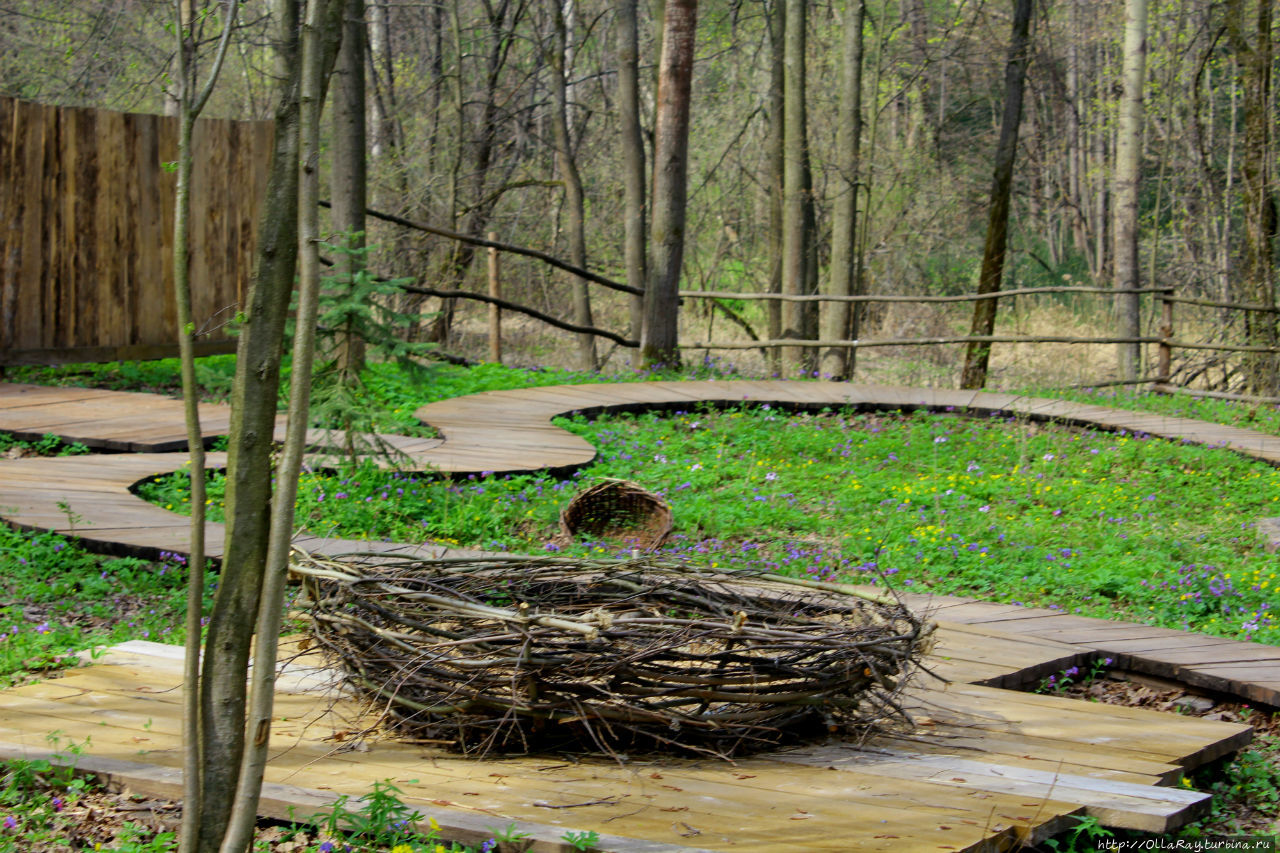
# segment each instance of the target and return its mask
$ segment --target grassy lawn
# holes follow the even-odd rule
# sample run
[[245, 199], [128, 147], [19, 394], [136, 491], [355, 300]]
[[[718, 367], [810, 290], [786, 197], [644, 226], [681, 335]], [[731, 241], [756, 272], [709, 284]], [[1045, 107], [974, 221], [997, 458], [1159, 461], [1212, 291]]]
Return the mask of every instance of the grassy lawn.
[[[1265, 554], [1252, 526], [1258, 518], [1280, 514], [1280, 471], [1227, 452], [1141, 436], [1052, 427], [1014, 418], [832, 411], [798, 416], [761, 406], [560, 421], [600, 449], [598, 461], [567, 479], [538, 476], [445, 478], [430, 473], [384, 472], [369, 466], [305, 475], [298, 504], [298, 523], [318, 533], [357, 538], [442, 542], [497, 551], [543, 552], [563, 547], [584, 555], [627, 553], [621, 543], [556, 544], [558, 513], [576, 490], [601, 477], [629, 478], [665, 496], [673, 508], [677, 528], [664, 548], [670, 556], [723, 568], [751, 568], [1051, 607], [1093, 616], [1122, 618], [1275, 644], [1280, 636], [1272, 609], [1278, 556]], [[0, 528], [0, 685], [23, 681], [72, 663], [75, 651], [135, 637], [180, 642], [184, 563], [171, 554], [156, 562], [92, 556], [58, 535], [23, 533]], [[435, 399], [495, 389], [602, 380], [596, 375], [486, 368], [435, 367], [427, 384], [415, 384], [392, 368], [376, 367], [366, 378], [370, 408], [385, 431], [410, 431], [414, 409]], [[1280, 435], [1280, 408], [1103, 390], [1029, 393], [1232, 424]], [[123, 372], [81, 367], [15, 374], [15, 381], [70, 382], [170, 392], [177, 386], [173, 368], [162, 363]], [[1275, 750], [1268, 739], [1240, 773], [1265, 781], [1242, 792], [1274, 813]], [[187, 503], [181, 476], [147, 485], [149, 499], [178, 511]], [[50, 439], [31, 446], [0, 438], [0, 453], [82, 453]], [[230, 372], [229, 359], [206, 359], [202, 372], [216, 400]], [[210, 510], [220, 514], [221, 479], [214, 474]]]

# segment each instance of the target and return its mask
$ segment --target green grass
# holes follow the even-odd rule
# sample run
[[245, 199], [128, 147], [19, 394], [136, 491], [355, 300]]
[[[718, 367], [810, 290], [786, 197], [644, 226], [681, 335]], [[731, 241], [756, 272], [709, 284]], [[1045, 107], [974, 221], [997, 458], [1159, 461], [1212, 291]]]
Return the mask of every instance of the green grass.
[[[799, 575], [832, 577], [1047, 606], [1108, 618], [1125, 618], [1275, 644], [1280, 638], [1271, 610], [1278, 557], [1263, 553], [1252, 527], [1255, 519], [1277, 513], [1278, 472], [1225, 451], [1121, 434], [1048, 428], [1017, 419], [967, 419], [958, 414], [877, 416], [833, 412], [798, 417], [763, 407], [561, 421], [601, 449], [599, 462], [567, 481], [544, 476], [445, 478], [358, 468], [334, 476], [306, 475], [299, 501], [299, 521], [318, 533], [411, 541], [432, 540], [498, 550], [549, 550], [560, 508], [584, 482], [607, 476], [636, 479], [672, 502], [678, 524], [668, 554], [723, 568], [762, 568]], [[0, 685], [28, 679], [69, 664], [75, 652], [103, 643], [142, 638], [180, 642], [184, 565], [171, 554], [156, 562], [91, 556], [61, 536], [0, 530]], [[591, 374], [435, 366], [426, 386], [413, 385], [394, 369], [378, 366], [368, 373], [369, 402], [389, 431], [410, 426], [414, 409], [432, 400], [486, 390], [602, 380]], [[1031, 393], [1238, 425], [1280, 435], [1280, 408], [1100, 390]], [[1220, 810], [1230, 801], [1247, 801], [1274, 812], [1275, 745], [1269, 741], [1203, 784], [1215, 786]], [[13, 378], [170, 390], [177, 387], [173, 369], [162, 364], [127, 370], [73, 368]], [[45, 831], [56, 823], [51, 792], [30, 808], [5, 803], [19, 819]], [[181, 511], [185, 495], [178, 476], [148, 486], [153, 500]], [[48, 440], [31, 444], [0, 443], [0, 451], [75, 452]], [[230, 361], [204, 360], [204, 373], [226, 386]], [[573, 545], [578, 554], [616, 553], [618, 542]], [[126, 840], [118, 850], [166, 849]], [[215, 476], [213, 514], [222, 492]], [[696, 375], [718, 375], [714, 364]]]
[[[298, 522], [311, 531], [336, 537], [438, 542], [501, 551], [553, 550], [559, 512], [581, 484], [605, 477], [632, 479], [667, 497], [676, 518], [676, 534], [664, 549], [672, 556], [721, 568], [743, 568], [892, 585], [1141, 621], [1272, 643], [1280, 641], [1271, 608], [1277, 559], [1262, 550], [1252, 523], [1280, 508], [1280, 471], [1226, 451], [1133, 435], [1050, 427], [1014, 418], [969, 418], [956, 414], [873, 415], [841, 413], [791, 415], [766, 407], [559, 421], [600, 448], [597, 462], [565, 481], [542, 475], [474, 476], [458, 480], [360, 467], [337, 473], [304, 475], [297, 506]], [[142, 490], [163, 506], [182, 510], [186, 478], [179, 473]], [[572, 546], [578, 554], [626, 553], [625, 544], [598, 542]], [[224, 483], [214, 474], [210, 499], [217, 518]]]

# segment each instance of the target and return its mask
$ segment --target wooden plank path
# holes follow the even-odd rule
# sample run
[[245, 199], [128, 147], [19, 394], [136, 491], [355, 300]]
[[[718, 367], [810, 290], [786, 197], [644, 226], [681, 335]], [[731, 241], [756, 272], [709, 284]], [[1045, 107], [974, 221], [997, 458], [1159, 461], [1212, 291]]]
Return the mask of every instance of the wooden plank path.
[[[869, 752], [834, 743], [725, 765], [670, 762], [644, 776], [652, 765], [572, 765], [557, 775], [540, 766], [506, 762], [481, 779], [474, 764], [414, 747], [377, 745], [378, 756], [338, 752], [321, 738], [353, 723], [359, 709], [320, 703], [304, 677], [285, 689], [279, 738], [289, 745], [273, 763], [268, 808], [319, 804], [334, 791], [361, 792], [374, 780], [418, 778], [409, 794], [443, 810], [441, 823], [460, 839], [484, 840], [489, 827], [514, 822], [533, 828], [540, 850], [560, 850], [557, 825], [601, 830], [611, 850], [725, 849], [748, 844], [758, 849], [990, 849], [1020, 839], [1033, 841], [1064, 828], [1070, 815], [1091, 814], [1110, 825], [1162, 832], [1195, 816], [1205, 796], [1170, 788], [1190, 768], [1239, 748], [1250, 737], [1248, 728], [999, 690], [1026, 685], [1097, 655], [1112, 656], [1118, 666], [1273, 705], [1280, 705], [1280, 649], [1155, 628], [956, 597], [910, 595], [910, 605], [932, 612], [943, 628], [929, 667], [953, 683], [918, 685], [909, 696], [913, 712], [923, 724], [912, 735], [881, 736]], [[868, 410], [929, 409], [1018, 416], [1193, 440], [1280, 464], [1280, 438], [1224, 426], [1014, 395], [779, 381], [716, 381], [602, 384], [491, 392], [425, 405], [416, 415], [439, 430], [439, 440], [388, 436], [419, 468], [447, 473], [571, 470], [592, 461], [594, 447], [549, 423], [559, 413], [766, 403], [792, 409], [852, 406]], [[143, 452], [0, 460], [0, 517], [19, 527], [65, 532], [105, 551], [147, 555], [187, 549], [188, 519], [142, 501], [131, 490], [137, 482], [184, 466], [185, 429], [179, 401], [122, 392], [0, 384], [0, 428], [30, 439], [49, 433], [103, 450]], [[53, 717], [61, 728], [92, 723], [95, 748], [105, 740], [114, 746], [92, 757], [104, 771], [161, 793], [175, 791], [177, 694], [173, 653], [147, 648], [118, 651], [104, 664], [0, 695], [0, 754], [36, 753]], [[301, 537], [299, 547], [326, 553], [378, 549], [438, 556], [444, 549], [424, 543], [376, 543]], [[207, 435], [225, 432], [230, 419], [226, 406], [204, 406], [201, 412]], [[221, 554], [224, 529], [208, 525], [209, 553]], [[225, 466], [225, 455], [210, 454], [210, 467]], [[518, 793], [495, 798], [494, 784]]]
[[[1195, 420], [1131, 412], [1093, 405], [999, 393], [812, 382], [715, 380], [573, 385], [489, 392], [427, 404], [416, 412], [419, 419], [437, 428], [441, 439], [390, 438], [421, 468], [450, 474], [574, 469], [590, 462], [596, 454], [590, 443], [551, 424], [551, 418], [564, 413], [765, 403], [796, 409], [850, 406], [867, 410], [926, 409], [1044, 419], [1218, 446], [1280, 466], [1280, 437]], [[112, 552], [155, 556], [160, 550], [184, 552], [190, 543], [187, 519], [140, 500], [130, 489], [146, 477], [181, 469], [186, 457], [169, 451], [186, 446], [180, 402], [153, 395], [0, 383], [0, 430], [35, 439], [47, 432], [100, 449], [150, 451], [128, 455], [0, 460], [0, 517], [23, 528], [53, 530], [82, 538], [89, 546]], [[1112, 656], [1117, 666], [1280, 707], [1280, 650], [1267, 646], [1214, 639], [1127, 622], [1102, 622], [1051, 610], [994, 604], [959, 597], [910, 595], [912, 606], [938, 609], [947, 621], [991, 626], [1008, 633], [1055, 640], [1076, 647], [1082, 655]], [[323, 553], [380, 548], [436, 557], [447, 550], [429, 543], [376, 543], [303, 537], [298, 547]], [[207, 435], [226, 432], [230, 409], [209, 404], [201, 409]], [[220, 555], [224, 533], [221, 525], [208, 525], [210, 554]], [[224, 456], [211, 454], [210, 466], [225, 465]]]
[[[566, 829], [598, 831], [605, 851], [713, 850], [989, 850], [1036, 842], [1073, 825], [1072, 816], [1092, 816], [1110, 826], [1166, 833], [1203, 812], [1209, 797], [1175, 785], [1184, 772], [1241, 747], [1252, 733], [1246, 726], [955, 683], [943, 689], [927, 679], [908, 691], [904, 702], [920, 724], [912, 733], [875, 737], [863, 745], [833, 742], [726, 762], [643, 757], [624, 764], [587, 758], [529, 757], [463, 758], [428, 747], [375, 738], [352, 750], [353, 734], [370, 725], [370, 716], [352, 700], [334, 696], [328, 671], [286, 649], [275, 710], [265, 812], [287, 818], [290, 805], [302, 816], [342, 793], [357, 797], [381, 780], [393, 780], [411, 804], [438, 821], [450, 837], [478, 842], [511, 823], [534, 836], [537, 850], [568, 850], [557, 840]], [[179, 796], [181, 647], [131, 641], [60, 677], [0, 692], [0, 756], [42, 756], [50, 725], [72, 742], [93, 741], [79, 763], [149, 796]], [[973, 628], [941, 626], [939, 647], [960, 650], [973, 646]], [[963, 668], [950, 653], [930, 666]], [[1004, 638], [1015, 653], [1020, 642]]]

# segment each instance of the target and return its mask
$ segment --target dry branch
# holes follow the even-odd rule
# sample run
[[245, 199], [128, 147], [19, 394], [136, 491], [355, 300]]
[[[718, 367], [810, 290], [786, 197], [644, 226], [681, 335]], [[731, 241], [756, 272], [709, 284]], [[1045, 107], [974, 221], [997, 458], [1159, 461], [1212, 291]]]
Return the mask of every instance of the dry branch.
[[560, 749], [609, 753], [662, 750], [727, 757], [832, 734], [855, 735], [896, 715], [894, 698], [925, 649], [934, 626], [914, 615], [891, 595], [833, 584], [812, 584], [649, 561], [588, 561], [555, 557], [421, 560], [372, 554], [333, 559], [297, 554], [292, 569], [305, 580], [307, 612], [314, 642], [344, 672], [349, 685], [388, 709], [390, 728], [400, 737], [451, 745], [470, 754]]

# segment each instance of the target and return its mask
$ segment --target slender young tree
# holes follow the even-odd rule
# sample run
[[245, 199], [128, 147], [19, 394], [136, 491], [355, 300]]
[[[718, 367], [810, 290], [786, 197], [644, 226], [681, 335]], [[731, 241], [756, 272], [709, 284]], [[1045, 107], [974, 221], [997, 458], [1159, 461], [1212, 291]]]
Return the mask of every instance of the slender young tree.
[[[768, 102], [768, 129], [766, 142], [768, 207], [769, 217], [768, 248], [769, 269], [768, 292], [781, 294], [783, 290], [783, 239], [785, 152], [785, 78], [786, 74], [785, 51], [786, 11], [784, 0], [766, 0], [766, 18], [770, 47], [770, 70]], [[782, 301], [768, 300], [767, 305], [767, 338], [775, 340], [782, 338], [783, 320]], [[771, 368], [776, 374], [781, 371], [781, 348], [771, 348], [768, 353]]]
[[[284, 330], [297, 267], [298, 243], [300, 89], [304, 76], [300, 52], [298, 6], [293, 0], [278, 0], [273, 7], [278, 90], [274, 146], [258, 228], [257, 259], [239, 334], [228, 450], [226, 552], [209, 622], [200, 675], [201, 772], [200, 809], [186, 811], [184, 819], [198, 821], [192, 853], [244, 853], [252, 839], [269, 730], [275, 653], [282, 607], [280, 603], [291, 524], [285, 525], [279, 514], [291, 513], [296, 489], [285, 476], [273, 497], [271, 458]], [[324, 81], [332, 67], [342, 0], [309, 0], [306, 33], [314, 41], [321, 21], [327, 49], [313, 53], [307, 64], [321, 63]], [[294, 394], [309, 390], [310, 375], [306, 363], [293, 365]], [[305, 406], [290, 419], [290, 437], [305, 429]], [[248, 687], [249, 659], [256, 632], [252, 714]], [[282, 464], [301, 452], [301, 442], [293, 439]], [[306, 339], [306, 314], [298, 317], [298, 338]]]
[[[624, 257], [627, 284], [643, 291], [646, 284], [645, 150], [640, 118], [637, 0], [620, 0], [616, 19], [618, 50], [618, 104], [623, 161], [625, 234]], [[630, 303], [631, 338], [639, 340], [642, 333], [644, 313], [643, 296], [632, 296]], [[633, 355], [633, 367], [639, 367], [641, 363], [640, 352], [638, 348]]]
[[294, 532], [294, 509], [303, 456], [306, 446], [320, 276], [319, 248], [322, 241], [319, 226], [320, 123], [327, 86], [343, 31], [341, 17], [346, 0], [308, 0], [301, 36], [301, 65], [299, 79], [298, 178], [295, 216], [297, 220], [298, 294], [292, 355], [286, 437], [276, 473], [276, 493], [269, 509], [268, 540], [253, 641], [254, 664], [250, 673], [249, 703], [244, 724], [247, 742], [241, 757], [234, 804], [219, 853], [243, 853], [252, 843], [264, 773], [272, 717], [278, 647], [291, 542]]
[[[808, 293], [812, 238], [810, 207], [812, 203], [809, 172], [806, 67], [807, 37], [807, 0], [785, 0], [784, 119], [784, 159], [782, 243], [782, 293], [795, 296]], [[797, 340], [806, 338], [806, 303], [787, 301], [782, 304], [783, 338]], [[790, 374], [809, 368], [811, 359], [807, 350], [797, 347], [785, 347], [783, 353], [783, 369]]]
[[[557, 168], [564, 186], [567, 215], [569, 261], [577, 267], [586, 268], [586, 250], [584, 189], [571, 139], [569, 93], [567, 60], [572, 54], [572, 35], [569, 31], [569, 20], [561, 0], [547, 0], [551, 7], [554, 36], [549, 54], [551, 71], [553, 138]], [[581, 326], [593, 326], [591, 303], [588, 282], [573, 275], [571, 281], [574, 322]], [[576, 337], [579, 370], [594, 371], [597, 366], [594, 334], [580, 332]]]
[[[343, 15], [341, 44], [335, 67], [333, 94], [333, 166], [330, 179], [332, 206], [332, 226], [339, 249], [334, 270], [349, 289], [365, 269], [367, 187], [366, 58], [367, 54], [364, 0], [346, 0]], [[348, 329], [338, 342], [338, 352], [325, 354], [335, 359], [341, 380], [350, 387], [357, 384], [365, 362], [365, 341]]]
[[645, 322], [641, 341], [644, 366], [678, 365], [679, 287], [685, 239], [689, 115], [697, 0], [668, 0], [664, 9], [654, 140], [654, 164], [649, 279], [645, 292]]
[[[180, 124], [175, 197], [173, 271], [185, 420], [190, 461], [191, 517], [185, 623], [186, 642], [183, 686], [184, 802], [191, 813], [200, 813], [202, 788], [200, 698], [200, 660], [206, 544], [205, 539], [205, 457], [199, 413], [199, 389], [195, 369], [194, 345], [196, 336], [190, 280], [190, 195], [193, 166], [193, 146], [196, 122], [212, 94], [223, 65], [235, 22], [235, 3], [221, 3], [222, 31], [215, 56], [201, 84], [198, 65], [198, 36], [193, 25], [196, 18], [188, 0], [175, 0], [176, 64], [176, 93], [173, 103]], [[183, 851], [196, 850], [198, 822], [184, 821], [180, 841]]]
[[[1027, 65], [1029, 61], [1029, 35], [1033, 0], [1015, 0], [1010, 46], [1007, 58], [1005, 77], [1005, 100], [990, 197], [988, 222], [978, 288], [981, 295], [1000, 291], [1007, 243], [1009, 210]], [[989, 342], [973, 341], [968, 344], [960, 385], [963, 389], [978, 389], [985, 386], [991, 346]], [[989, 336], [993, 334], [997, 309], [997, 300], [993, 298], [976, 301], [970, 332], [974, 336]]]
[[[840, 96], [837, 120], [836, 157], [837, 175], [832, 184], [832, 236], [831, 259], [826, 291], [828, 295], [845, 296], [860, 292], [858, 281], [857, 222], [862, 125], [862, 77], [865, 7], [865, 0], [848, 0], [843, 23]], [[822, 338], [829, 340], [856, 339], [858, 332], [858, 313], [850, 302], [837, 302], [825, 304]], [[847, 379], [853, 374], [857, 350], [834, 347], [822, 351], [820, 365], [823, 372], [837, 379]]]
[[[1118, 122], [1114, 181], [1113, 236], [1114, 268], [1113, 287], [1121, 293], [1116, 297], [1117, 337], [1137, 338], [1140, 333], [1140, 300], [1136, 291], [1139, 286], [1139, 251], [1138, 235], [1140, 160], [1143, 129], [1143, 95], [1147, 46], [1147, 0], [1125, 0], [1123, 89]], [[1120, 377], [1125, 380], [1137, 380], [1141, 367], [1141, 344], [1133, 342], [1118, 344]]]

